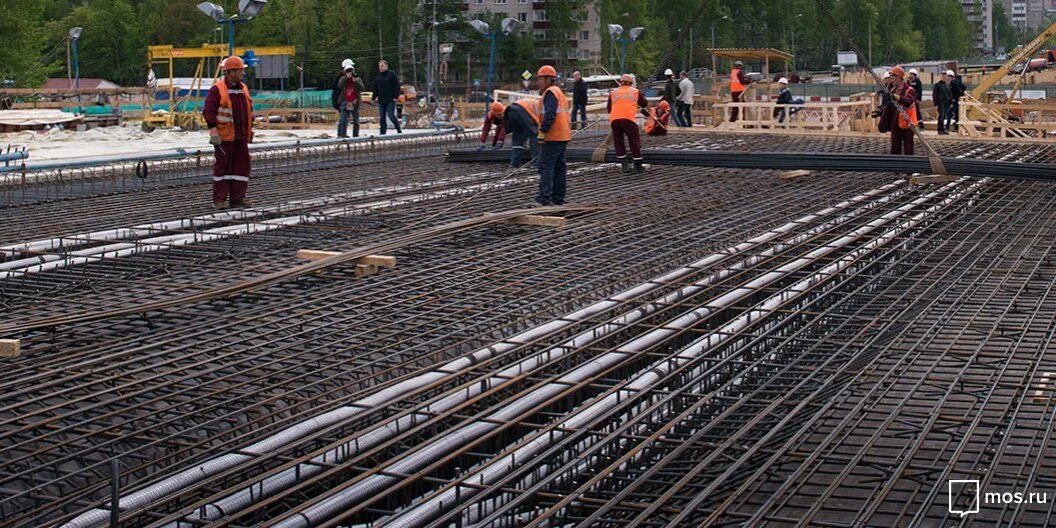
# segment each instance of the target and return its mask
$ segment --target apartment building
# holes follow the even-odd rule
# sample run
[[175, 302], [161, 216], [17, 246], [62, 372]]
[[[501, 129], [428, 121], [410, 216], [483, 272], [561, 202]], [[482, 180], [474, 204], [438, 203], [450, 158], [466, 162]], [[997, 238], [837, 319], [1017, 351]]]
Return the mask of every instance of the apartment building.
[[[488, 12], [516, 19], [521, 23], [519, 31], [530, 32], [537, 42], [553, 41], [555, 37], [552, 33], [546, 10], [546, 2], [537, 0], [464, 0], [463, 9], [467, 17], [472, 18], [479, 13]], [[603, 34], [596, 2], [592, 0], [587, 2], [585, 18], [577, 30], [566, 37], [575, 44], [567, 50], [564, 59], [574, 63], [580, 68], [585, 68], [590, 65], [596, 65], [601, 61], [602, 39]], [[536, 57], [542, 60], [559, 60], [559, 50], [541, 44], [535, 51]]]
[[994, 0], [961, 0], [962, 7], [967, 16], [968, 21], [972, 24], [975, 37], [974, 47], [977, 52], [986, 53], [992, 52], [993, 48], [993, 25], [992, 21], [993, 3]]

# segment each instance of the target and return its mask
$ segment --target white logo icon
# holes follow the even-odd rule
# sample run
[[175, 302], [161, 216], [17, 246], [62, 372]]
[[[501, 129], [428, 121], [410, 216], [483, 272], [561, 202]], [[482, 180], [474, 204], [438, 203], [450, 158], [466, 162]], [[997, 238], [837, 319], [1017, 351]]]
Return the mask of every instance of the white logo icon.
[[[948, 487], [948, 511], [953, 514], [964, 516], [971, 513], [978, 513], [980, 510], [980, 484], [978, 480], [949, 480]], [[966, 495], [968, 499], [966, 508], [962, 510], [956, 507], [956, 499]]]

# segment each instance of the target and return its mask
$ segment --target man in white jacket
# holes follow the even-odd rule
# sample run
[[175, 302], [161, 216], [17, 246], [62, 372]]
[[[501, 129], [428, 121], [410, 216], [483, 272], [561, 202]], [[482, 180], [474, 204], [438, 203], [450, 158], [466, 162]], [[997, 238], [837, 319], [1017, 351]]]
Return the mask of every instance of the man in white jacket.
[[688, 77], [687, 72], [683, 71], [679, 74], [681, 79], [678, 85], [680, 91], [677, 100], [676, 112], [684, 126], [689, 127], [693, 127], [691, 112], [694, 99], [694, 84]]

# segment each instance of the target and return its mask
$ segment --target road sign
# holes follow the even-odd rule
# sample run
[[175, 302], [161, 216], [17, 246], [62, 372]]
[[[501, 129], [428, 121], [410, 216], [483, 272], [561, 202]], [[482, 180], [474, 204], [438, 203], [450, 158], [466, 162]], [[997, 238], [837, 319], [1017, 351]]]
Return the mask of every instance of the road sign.
[[532, 76], [531, 72], [529, 70], [525, 70], [522, 74], [522, 78], [526, 81], [530, 80]]

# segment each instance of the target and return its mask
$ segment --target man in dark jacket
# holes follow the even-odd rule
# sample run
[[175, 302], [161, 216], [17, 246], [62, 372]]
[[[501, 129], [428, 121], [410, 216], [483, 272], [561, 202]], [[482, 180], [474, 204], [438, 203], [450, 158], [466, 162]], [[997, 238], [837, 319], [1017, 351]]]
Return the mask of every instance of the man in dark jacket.
[[582, 125], [578, 128], [585, 128], [587, 125], [586, 108], [588, 101], [587, 85], [582, 79], [580, 71], [575, 71], [573, 74], [574, 83], [573, 88], [572, 113], [571, 118], [572, 128], [576, 129], [577, 116], [581, 116]]
[[337, 79], [332, 94], [332, 106], [339, 111], [340, 116], [337, 133], [339, 138], [348, 138], [347, 131], [349, 119], [351, 118], [353, 130], [353, 137], [359, 137], [360, 96], [365, 90], [363, 82], [355, 73], [354, 64], [349, 58], [342, 62], [342, 73]]
[[381, 59], [378, 64], [379, 73], [375, 77], [372, 97], [372, 101], [377, 101], [380, 124], [380, 134], [385, 135], [387, 131], [387, 118], [391, 118], [396, 127], [397, 133], [403, 133], [396, 115], [396, 103], [400, 90], [400, 84], [397, 74], [388, 68], [388, 63], [385, 59]]
[[933, 86], [932, 97], [938, 111], [937, 129], [939, 135], [948, 135], [948, 130], [946, 124], [952, 101], [951, 89], [948, 83], [948, 76], [944, 72]]
[[[668, 102], [670, 108], [678, 108], [677, 99], [679, 92], [678, 83], [675, 79], [674, 71], [670, 69], [666, 69], [664, 74], [667, 79], [661, 100]], [[672, 116], [676, 126], [680, 127], [684, 125], [677, 110]]]
[[946, 130], [951, 130], [951, 124], [954, 131], [959, 124], [959, 100], [967, 93], [967, 88], [960, 78], [953, 70], [947, 70], [947, 76], [951, 91], [951, 107], [947, 117]]

